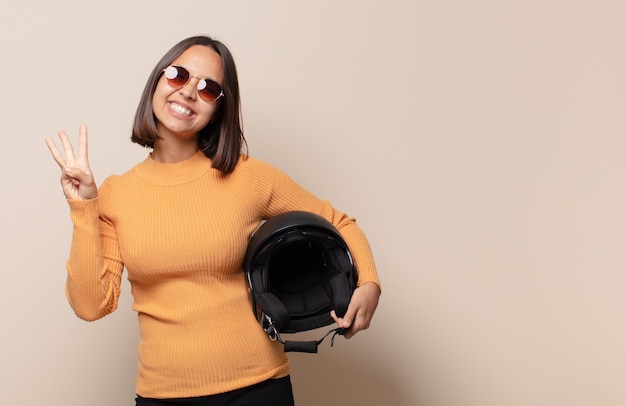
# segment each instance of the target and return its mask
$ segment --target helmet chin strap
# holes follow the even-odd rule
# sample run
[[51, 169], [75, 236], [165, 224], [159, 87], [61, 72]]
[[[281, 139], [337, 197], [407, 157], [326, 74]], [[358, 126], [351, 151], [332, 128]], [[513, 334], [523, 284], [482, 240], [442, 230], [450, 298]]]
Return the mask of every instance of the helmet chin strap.
[[264, 326], [264, 330], [272, 341], [277, 341], [283, 344], [284, 348], [284, 352], [293, 352], [314, 353], [318, 353], [318, 346], [331, 334], [332, 334], [330, 347], [333, 347], [335, 338], [338, 335], [344, 335], [344, 328], [340, 327], [329, 330], [323, 337], [318, 340], [306, 341], [299, 341], [283, 340], [281, 336], [269, 315], [264, 314], [265, 321]]

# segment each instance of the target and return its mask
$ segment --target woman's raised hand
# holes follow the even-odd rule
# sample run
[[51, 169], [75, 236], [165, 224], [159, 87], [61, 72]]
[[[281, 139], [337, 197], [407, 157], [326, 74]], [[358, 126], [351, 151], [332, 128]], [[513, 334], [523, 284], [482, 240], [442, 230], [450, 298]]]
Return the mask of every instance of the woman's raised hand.
[[87, 200], [97, 198], [98, 192], [94, 177], [89, 166], [88, 155], [88, 141], [87, 128], [85, 125], [81, 125], [79, 133], [78, 156], [75, 156], [73, 147], [67, 135], [64, 131], [60, 131], [58, 135], [61, 141], [65, 154], [62, 154], [51, 137], [46, 138], [46, 143], [54, 159], [58, 164], [62, 170], [61, 183], [66, 198], [72, 200]]

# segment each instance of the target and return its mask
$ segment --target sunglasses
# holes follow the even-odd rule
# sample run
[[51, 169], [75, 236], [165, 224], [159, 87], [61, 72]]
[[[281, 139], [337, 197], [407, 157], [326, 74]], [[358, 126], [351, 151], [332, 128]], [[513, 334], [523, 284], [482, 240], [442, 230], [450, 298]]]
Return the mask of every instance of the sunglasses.
[[[214, 102], [224, 95], [221, 86], [213, 80], [207, 78], [199, 80], [197, 88], [199, 96], [205, 101], [210, 103]], [[189, 71], [183, 67], [172, 65], [163, 70], [164, 75], [167, 80], [169, 85], [175, 88], [180, 88], [186, 85], [191, 78]]]

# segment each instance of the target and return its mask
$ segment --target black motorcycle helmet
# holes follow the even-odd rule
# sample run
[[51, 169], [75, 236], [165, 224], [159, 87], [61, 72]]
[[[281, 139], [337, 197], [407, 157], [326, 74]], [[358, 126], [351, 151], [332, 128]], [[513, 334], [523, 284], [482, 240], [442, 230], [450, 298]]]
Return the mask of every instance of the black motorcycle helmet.
[[250, 240], [244, 261], [244, 265], [252, 296], [255, 315], [270, 338], [284, 343], [284, 351], [317, 352], [317, 347], [329, 333], [342, 334], [342, 329], [338, 328], [330, 331], [318, 341], [283, 341], [280, 333], [295, 333], [323, 327], [335, 323], [329, 313], [334, 309], [338, 317], [344, 317], [357, 281], [356, 271], [347, 245], [337, 229], [323, 217], [309, 212], [291, 211], [271, 218], [261, 225]]

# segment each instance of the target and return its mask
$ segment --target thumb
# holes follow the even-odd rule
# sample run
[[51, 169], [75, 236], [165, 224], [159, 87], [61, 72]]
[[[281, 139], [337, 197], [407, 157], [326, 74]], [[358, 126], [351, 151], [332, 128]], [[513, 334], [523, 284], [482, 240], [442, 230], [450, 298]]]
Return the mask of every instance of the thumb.
[[82, 183], [91, 183], [93, 180], [93, 175], [91, 171], [88, 167], [79, 168], [73, 167], [65, 167], [65, 171], [66, 175], [72, 178], [76, 179]]
[[63, 188], [66, 190], [66, 196], [69, 192], [75, 198], [86, 200], [92, 199], [98, 196], [98, 192], [92, 172], [88, 167], [79, 168], [73, 167], [65, 167], [63, 178], [65, 178], [67, 182], [71, 182], [75, 188], [67, 189]]
[[350, 327], [353, 321], [355, 316], [356, 310], [354, 310], [352, 306], [349, 306], [348, 309], [343, 317], [338, 317], [333, 309], [331, 312], [331, 315], [339, 327], [346, 329]]

